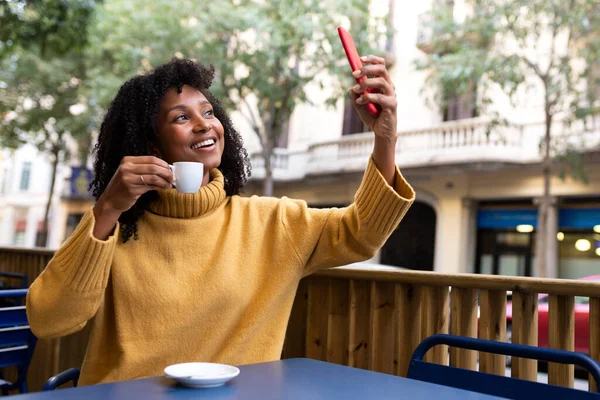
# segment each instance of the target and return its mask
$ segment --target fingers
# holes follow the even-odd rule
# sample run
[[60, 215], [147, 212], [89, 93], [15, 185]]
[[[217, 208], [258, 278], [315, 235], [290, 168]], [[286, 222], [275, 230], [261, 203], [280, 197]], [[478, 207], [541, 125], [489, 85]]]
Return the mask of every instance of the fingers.
[[358, 79], [362, 77], [368, 77], [353, 87], [351, 92], [357, 96], [353, 101], [358, 105], [363, 105], [370, 102], [378, 105], [384, 110], [395, 111], [397, 106], [395, 87], [386, 68], [384, 59], [373, 55], [361, 57], [361, 60], [365, 63], [363, 67], [353, 73], [354, 78]]
[[172, 183], [169, 180], [157, 175], [145, 174], [137, 175], [133, 174], [128, 178], [133, 185], [137, 185], [150, 187], [154, 187], [160, 189], [168, 189], [172, 187]]
[[353, 76], [356, 80], [364, 76], [375, 76], [380, 77], [384, 79], [393, 87], [393, 83], [392, 82], [389, 74], [384, 64], [373, 64], [369, 65], [365, 65], [359, 70], [353, 72]]
[[361, 60], [363, 63], [376, 64], [380, 64], [385, 66], [385, 60], [384, 58], [373, 55], [366, 55], [368, 56], [363, 56], [362, 55]]
[[355, 101], [359, 98], [359, 95], [351, 90], [348, 93], [353, 107], [358, 114], [363, 123], [369, 127], [369, 129], [373, 129], [373, 125], [376, 119], [372, 116], [364, 105], [365, 104], [359, 104]]
[[[139, 157], [124, 157], [119, 168], [124, 177], [131, 175], [137, 176], [132, 183], [137, 184], [141, 182], [140, 175], [144, 175], [144, 179], [147, 180], [147, 177], [154, 176], [158, 176], [170, 184], [173, 180], [173, 173], [170, 167], [165, 161], [153, 156], [143, 156]], [[136, 178], [140, 182], [135, 182]]]
[[395, 96], [390, 96], [380, 93], [363, 93], [356, 101], [357, 104], [362, 105], [369, 103], [373, 103], [379, 105], [384, 110], [396, 111], [397, 105], [397, 100]]
[[147, 176], [157, 176], [170, 183], [173, 181], [173, 174], [170, 168], [166, 169], [160, 166], [153, 164], [132, 164], [124, 167], [126, 172], [129, 172], [136, 175], [143, 175], [145, 180]]
[[382, 77], [377, 77], [375, 78], [368, 79], [355, 85], [352, 89], [353, 92], [359, 94], [367, 90], [384, 93], [389, 96], [396, 96], [392, 85]]
[[159, 166], [165, 169], [170, 170], [169, 164], [163, 160], [157, 157], [153, 156], [127, 156], [122, 159], [121, 164], [122, 165], [126, 163], [135, 164], [151, 164]]

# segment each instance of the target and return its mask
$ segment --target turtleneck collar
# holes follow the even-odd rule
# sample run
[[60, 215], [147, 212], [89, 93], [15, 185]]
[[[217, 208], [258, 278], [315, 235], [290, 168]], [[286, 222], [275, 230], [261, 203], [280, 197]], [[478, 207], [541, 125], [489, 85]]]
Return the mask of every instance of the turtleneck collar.
[[225, 200], [226, 194], [224, 187], [224, 178], [221, 172], [216, 168], [210, 170], [210, 182], [206, 185], [201, 187], [197, 193], [193, 194], [184, 194], [177, 192], [175, 188], [158, 191], [159, 199], [150, 204], [149, 210], [153, 213], [167, 217], [176, 218], [192, 218], [201, 216], [213, 210], [217, 207]]

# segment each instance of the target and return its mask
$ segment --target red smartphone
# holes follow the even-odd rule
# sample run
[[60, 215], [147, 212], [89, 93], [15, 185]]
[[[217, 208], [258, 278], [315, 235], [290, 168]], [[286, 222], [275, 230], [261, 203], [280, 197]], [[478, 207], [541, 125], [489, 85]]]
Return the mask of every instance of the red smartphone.
[[[362, 68], [362, 63], [359, 56], [354, 42], [352, 37], [343, 27], [339, 26], [338, 29], [338, 33], [351, 68], [353, 72]], [[364, 105], [371, 115], [376, 118], [379, 116], [380, 111], [376, 105], [370, 102]], [[368, 78], [364, 75], [362, 78], [355, 79], [357, 83], [361, 83]], [[372, 91], [369, 89], [362, 93], [369, 93]]]

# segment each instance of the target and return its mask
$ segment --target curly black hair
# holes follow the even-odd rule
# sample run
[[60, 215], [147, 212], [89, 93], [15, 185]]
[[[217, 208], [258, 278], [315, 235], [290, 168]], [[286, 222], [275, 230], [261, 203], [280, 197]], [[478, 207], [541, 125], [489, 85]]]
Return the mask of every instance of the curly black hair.
[[[134, 77], [123, 84], [109, 107], [101, 126], [97, 143], [95, 147], [94, 178], [89, 186], [96, 200], [100, 198], [117, 169], [123, 157], [150, 155], [150, 145], [157, 136], [159, 104], [167, 90], [174, 87], [181, 93], [184, 84], [201, 91], [213, 107], [215, 117], [219, 119], [224, 129], [225, 146], [219, 169], [224, 177], [225, 190], [228, 196], [239, 194], [251, 173], [250, 161], [241, 136], [234, 127], [232, 122], [221, 104], [209, 90], [214, 76], [214, 68], [205, 66], [190, 60], [173, 59], [172, 61], [156, 68], [147, 74]], [[122, 214], [119, 219], [121, 226], [121, 237], [123, 242], [127, 242], [132, 236], [137, 239], [137, 222], [151, 202], [159, 197], [157, 191], [150, 191], [141, 196], [132, 208]]]

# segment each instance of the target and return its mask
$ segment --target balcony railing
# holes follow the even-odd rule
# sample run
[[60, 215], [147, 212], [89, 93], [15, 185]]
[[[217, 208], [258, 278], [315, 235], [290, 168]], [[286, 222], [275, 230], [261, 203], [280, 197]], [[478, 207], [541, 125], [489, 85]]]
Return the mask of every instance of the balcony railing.
[[[400, 132], [396, 153], [397, 162], [401, 168], [482, 163], [501, 163], [520, 164], [540, 161], [540, 144], [544, 134], [544, 125], [540, 123], [531, 124], [491, 126], [491, 122], [483, 117], [442, 123], [430, 128]], [[373, 147], [373, 132], [344, 136], [339, 139], [310, 145], [306, 150], [290, 152], [285, 149], [276, 149], [273, 159], [273, 175], [276, 180], [297, 180], [309, 175], [363, 171]], [[553, 139], [557, 148], [563, 148], [568, 144], [582, 151], [595, 148], [600, 144], [600, 124], [593, 125], [595, 128], [580, 135], [574, 135], [559, 123], [553, 125]], [[263, 160], [260, 154], [252, 154], [253, 178], [261, 179], [264, 175]]]
[[[446, 122], [430, 128], [399, 132], [396, 150], [396, 158], [398, 165], [402, 168], [448, 165], [471, 165], [475, 163], [501, 163], [520, 164], [540, 161], [540, 143], [544, 135], [544, 125], [540, 123], [515, 125], [497, 126], [492, 127], [490, 121], [483, 118], [473, 118], [456, 121]], [[276, 180], [298, 180], [310, 175], [363, 171], [369, 155], [373, 149], [373, 132], [367, 132], [354, 135], [344, 136], [339, 139], [310, 145], [307, 149], [290, 152], [286, 149], [276, 149], [273, 158], [273, 175]], [[574, 135], [555, 122], [553, 137], [558, 149], [567, 143], [581, 150], [592, 149], [600, 144], [600, 125], [595, 125], [596, 129], [581, 135]], [[262, 154], [253, 154], [251, 158], [253, 170], [252, 179], [264, 178], [264, 172]]]
[[[298, 289], [288, 325], [282, 357], [307, 357], [405, 377], [410, 356], [418, 343], [424, 338], [435, 333], [447, 333], [502, 341], [506, 340], [506, 315], [507, 291], [512, 291], [512, 342], [521, 344], [538, 345], [538, 293], [549, 293], [549, 341], [551, 348], [574, 350], [574, 296], [589, 297], [589, 347], [591, 356], [600, 362], [600, 286], [598, 282], [464, 274], [445, 274], [384, 268], [351, 266], [321, 271], [302, 280]], [[38, 341], [27, 380], [32, 390], [39, 390], [46, 379], [64, 369], [81, 366], [89, 334], [87, 329], [64, 338]], [[29, 249], [0, 248], [0, 271], [26, 273], [30, 283], [39, 275], [51, 257], [52, 251]], [[453, 349], [438, 346], [428, 353], [426, 360], [473, 370], [477, 368], [477, 352]], [[549, 368], [549, 383], [574, 387], [574, 366], [551, 364]], [[505, 356], [480, 353], [479, 369], [486, 372], [505, 375]], [[514, 358], [512, 362], [512, 376], [537, 380], [537, 361]]]

